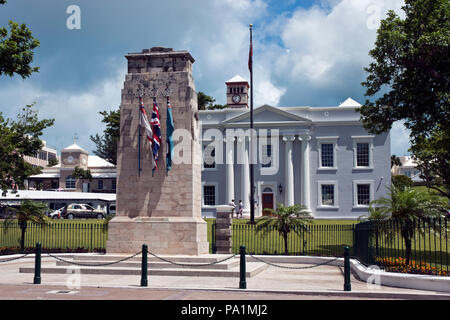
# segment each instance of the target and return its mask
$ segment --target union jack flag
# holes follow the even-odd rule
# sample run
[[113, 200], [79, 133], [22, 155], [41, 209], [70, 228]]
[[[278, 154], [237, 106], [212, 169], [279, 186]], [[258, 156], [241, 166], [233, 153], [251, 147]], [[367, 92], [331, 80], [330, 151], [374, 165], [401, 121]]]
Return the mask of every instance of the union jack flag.
[[157, 169], [158, 153], [161, 142], [161, 131], [160, 122], [159, 109], [155, 98], [154, 97], [153, 102], [153, 108], [151, 120], [150, 124], [151, 124], [153, 131], [152, 143], [153, 161], [153, 170]]

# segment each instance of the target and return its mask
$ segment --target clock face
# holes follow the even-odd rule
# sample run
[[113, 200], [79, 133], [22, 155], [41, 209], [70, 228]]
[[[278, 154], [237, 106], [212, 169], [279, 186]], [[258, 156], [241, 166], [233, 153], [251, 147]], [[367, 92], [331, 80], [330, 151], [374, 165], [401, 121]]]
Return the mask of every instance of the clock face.
[[72, 163], [74, 159], [73, 156], [68, 156], [67, 161], [70, 163]]
[[241, 99], [240, 95], [235, 95], [232, 97], [232, 101], [235, 103], [239, 103], [241, 100]]

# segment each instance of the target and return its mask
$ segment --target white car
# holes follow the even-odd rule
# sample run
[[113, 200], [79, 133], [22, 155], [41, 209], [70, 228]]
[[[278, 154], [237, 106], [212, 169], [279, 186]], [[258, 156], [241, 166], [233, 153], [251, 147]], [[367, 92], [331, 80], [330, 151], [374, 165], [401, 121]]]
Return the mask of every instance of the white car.
[[61, 213], [63, 208], [59, 208], [61, 209], [58, 209], [48, 214], [48, 217], [52, 219], [61, 219]]

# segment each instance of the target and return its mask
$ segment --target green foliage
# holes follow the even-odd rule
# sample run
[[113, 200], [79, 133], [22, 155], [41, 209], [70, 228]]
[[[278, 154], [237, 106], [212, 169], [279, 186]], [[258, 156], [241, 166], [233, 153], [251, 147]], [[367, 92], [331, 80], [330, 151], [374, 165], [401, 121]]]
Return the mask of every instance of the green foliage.
[[369, 52], [374, 60], [365, 70], [369, 73], [366, 81], [362, 83], [367, 89], [366, 96], [372, 96], [387, 91], [373, 103], [367, 100], [360, 110], [363, 124], [371, 133], [379, 133], [389, 130], [395, 121], [404, 120], [406, 127], [410, 129], [413, 137], [432, 131], [438, 127], [448, 127], [450, 123], [450, 84], [448, 80], [450, 76], [450, 3], [446, 0], [406, 0], [403, 9], [405, 13], [405, 19], [400, 18], [395, 12], [389, 11], [386, 19], [382, 20], [377, 33], [377, 38], [374, 49]]
[[58, 165], [59, 163], [58, 159], [56, 158], [50, 158], [48, 161], [48, 165], [46, 166], [51, 167]]
[[[367, 100], [359, 110], [364, 127], [370, 132], [377, 134], [389, 130], [395, 121], [404, 121], [405, 126], [410, 130], [411, 146], [410, 150], [419, 163], [419, 167], [430, 188], [434, 188], [450, 199], [449, 191], [450, 181], [449, 149], [450, 133], [450, 4], [449, 0], [405, 0], [405, 4], [402, 8], [405, 13], [405, 19], [400, 18], [394, 11], [389, 11], [386, 19], [382, 20], [378, 30], [375, 48], [368, 53], [375, 60], [365, 69], [368, 73], [367, 80], [361, 84], [367, 88], [366, 96], [382, 95], [373, 102]], [[445, 188], [439, 188], [436, 183], [436, 178], [442, 179]]]
[[402, 166], [402, 164], [400, 158], [395, 155], [391, 155], [391, 169], [394, 165], [397, 166]]
[[24, 24], [20, 25], [12, 21], [9, 21], [10, 30], [8, 34], [7, 28], [0, 28], [0, 76], [4, 74], [12, 77], [15, 73], [19, 75], [24, 79], [30, 76], [34, 72], [38, 72], [39, 68], [30, 66], [33, 61], [34, 54], [33, 50], [40, 45], [39, 41], [33, 37], [30, 29]]
[[[394, 185], [390, 187], [389, 198], [382, 198], [371, 202], [371, 206], [376, 206], [379, 214], [388, 215], [393, 219], [400, 221], [400, 233], [405, 243], [406, 253], [406, 264], [409, 264], [411, 256], [412, 238], [414, 234], [414, 221], [418, 218], [424, 218], [443, 217], [448, 206], [445, 199], [431, 193], [419, 191], [408, 187], [402, 188], [396, 188]], [[434, 230], [437, 232], [441, 232], [441, 230]]]
[[94, 154], [102, 158], [115, 165], [117, 164], [117, 145], [120, 138], [120, 108], [112, 111], [105, 111], [99, 112], [103, 117], [102, 122], [106, 124], [106, 127], [101, 137], [98, 133], [94, 136], [91, 135], [90, 138], [96, 145], [96, 150], [93, 150]]
[[260, 233], [264, 236], [270, 233], [272, 227], [277, 230], [279, 234], [283, 236], [285, 247], [285, 254], [288, 254], [288, 247], [287, 238], [289, 233], [293, 231], [299, 234], [303, 231], [309, 231], [307, 226], [311, 221], [312, 217], [306, 207], [298, 204], [291, 206], [287, 206], [287, 207], [280, 203], [278, 203], [277, 209], [265, 209], [273, 215], [267, 216], [263, 216], [257, 219], [256, 232]]
[[50, 119], [38, 120], [37, 112], [32, 109], [33, 105], [27, 105], [17, 117], [17, 120], [13, 121], [9, 119], [4, 119], [0, 112], [0, 187], [5, 195], [8, 189], [20, 188], [24, 188], [24, 180], [30, 176], [41, 172], [41, 168], [34, 168], [23, 159], [23, 155], [34, 156], [43, 146], [39, 136], [43, 135], [43, 130], [54, 124], [54, 119]]
[[423, 178], [428, 188], [434, 189], [444, 196], [450, 199], [450, 127], [440, 127], [427, 136], [423, 135], [415, 138], [411, 147], [410, 150], [418, 165], [418, 168], [421, 172], [421, 178]]
[[41, 202], [36, 202], [25, 198], [22, 202], [19, 208], [10, 208], [12, 212], [8, 218], [3, 222], [4, 228], [5, 233], [11, 225], [14, 220], [17, 219], [22, 232], [20, 243], [21, 243], [21, 250], [24, 251], [24, 246], [27, 224], [30, 222], [43, 227], [47, 226], [51, 222], [45, 213], [48, 208], [46, 204]]
[[91, 173], [89, 169], [86, 170], [77, 166], [76, 166], [72, 174], [73, 177], [79, 179], [83, 180], [87, 180], [92, 181], [92, 177]]
[[412, 186], [413, 188], [414, 183], [412, 180], [412, 179], [405, 175], [394, 175], [396, 176], [392, 176], [391, 181], [392, 183], [396, 188], [401, 190], [407, 187], [411, 188]]
[[198, 109], [201, 110], [207, 110], [222, 109], [227, 107], [227, 105], [214, 104], [216, 100], [212, 97], [207, 95], [200, 91], [199, 91], [197, 95]]
[[424, 218], [439, 217], [443, 215], [447, 207], [445, 199], [433, 194], [427, 192], [419, 191], [415, 189], [407, 187], [403, 189], [392, 186], [388, 194], [389, 197], [372, 201], [370, 205], [378, 205], [384, 213], [389, 214], [395, 219], [405, 219]]

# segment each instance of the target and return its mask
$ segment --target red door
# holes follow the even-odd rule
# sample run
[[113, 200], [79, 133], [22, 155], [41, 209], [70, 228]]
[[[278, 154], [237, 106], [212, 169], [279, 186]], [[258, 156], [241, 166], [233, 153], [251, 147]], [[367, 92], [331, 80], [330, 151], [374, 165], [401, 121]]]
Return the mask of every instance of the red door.
[[262, 212], [263, 216], [269, 215], [271, 214], [270, 211], [265, 211], [265, 209], [273, 209], [274, 207], [274, 197], [273, 193], [263, 193], [262, 196]]

